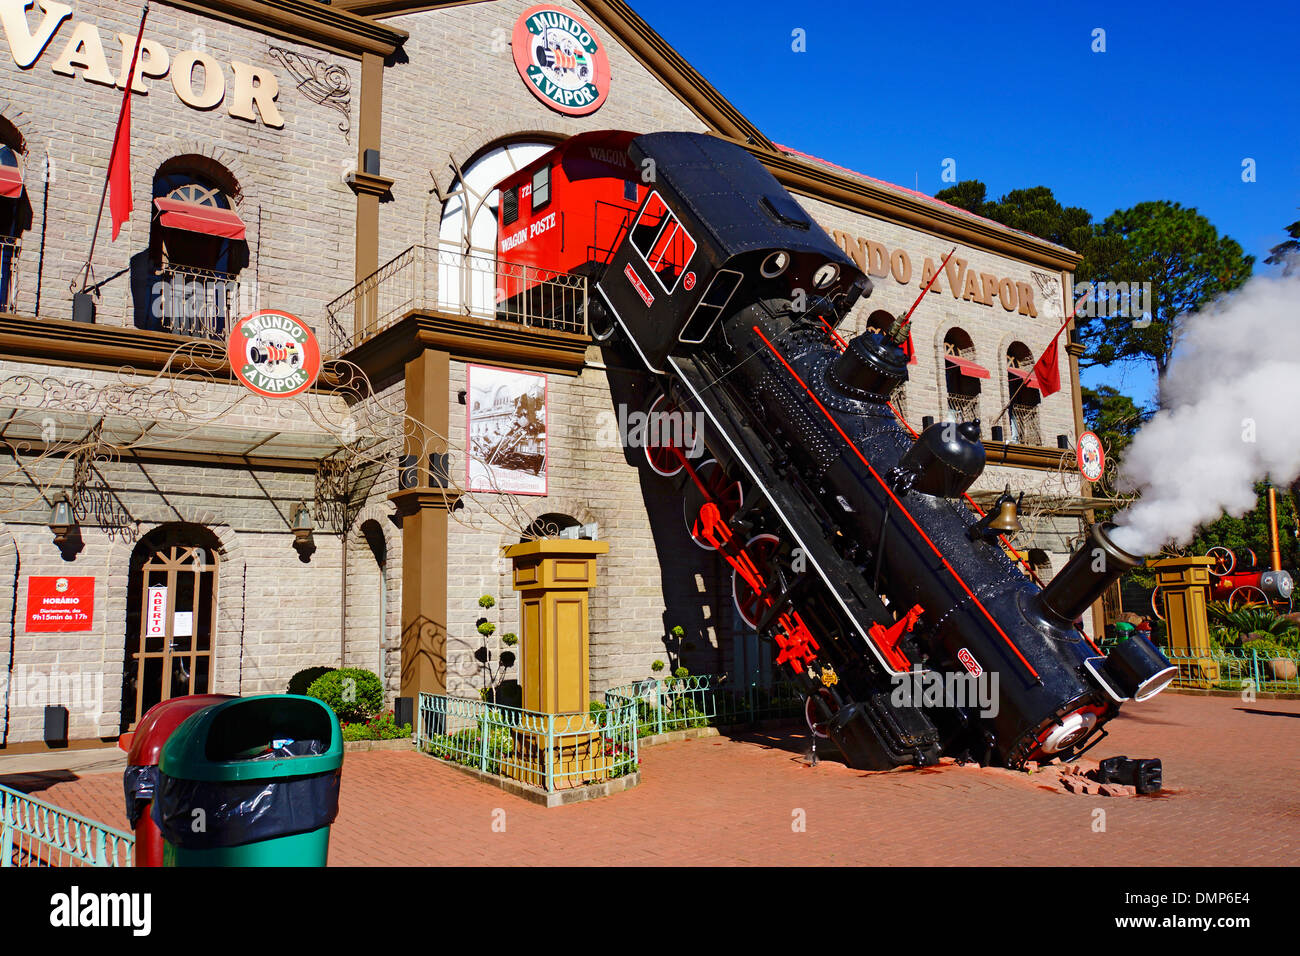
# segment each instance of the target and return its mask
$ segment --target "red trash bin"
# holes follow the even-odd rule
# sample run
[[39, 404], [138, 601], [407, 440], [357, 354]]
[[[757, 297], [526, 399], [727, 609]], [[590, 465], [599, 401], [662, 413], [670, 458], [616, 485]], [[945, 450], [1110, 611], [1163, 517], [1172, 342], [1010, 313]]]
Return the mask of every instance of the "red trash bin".
[[158, 766], [164, 745], [175, 729], [191, 715], [212, 705], [231, 699], [233, 695], [205, 694], [178, 697], [163, 701], [152, 707], [139, 722], [130, 740], [127, 765], [123, 778], [127, 816], [136, 834], [134, 865], [138, 867], [163, 867], [163, 839], [150, 813], [157, 782]]

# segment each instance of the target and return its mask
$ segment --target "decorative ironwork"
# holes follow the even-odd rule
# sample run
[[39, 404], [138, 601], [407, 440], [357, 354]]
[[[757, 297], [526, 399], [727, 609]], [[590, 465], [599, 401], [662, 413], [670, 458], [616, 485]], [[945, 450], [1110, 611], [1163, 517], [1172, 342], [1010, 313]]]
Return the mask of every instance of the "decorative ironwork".
[[312, 102], [340, 112], [345, 119], [337, 125], [345, 136], [345, 141], [350, 143], [351, 119], [350, 115], [351, 93], [351, 77], [347, 69], [342, 66], [272, 45], [269, 49], [270, 55], [283, 65], [297, 82], [297, 89]]

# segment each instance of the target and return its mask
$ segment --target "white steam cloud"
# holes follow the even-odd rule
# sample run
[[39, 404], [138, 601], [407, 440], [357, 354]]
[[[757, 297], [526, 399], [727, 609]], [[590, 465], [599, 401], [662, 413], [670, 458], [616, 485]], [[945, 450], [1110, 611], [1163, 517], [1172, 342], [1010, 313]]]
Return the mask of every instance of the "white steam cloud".
[[1119, 477], [1120, 490], [1141, 492], [1141, 498], [1117, 516], [1113, 543], [1132, 554], [1154, 554], [1169, 540], [1181, 546], [1189, 542], [1198, 526], [1215, 520], [1224, 512], [1239, 517], [1256, 506], [1255, 482], [1269, 476], [1280, 488], [1300, 474], [1300, 276], [1273, 278], [1259, 276], [1190, 317], [1179, 337], [1160, 392], [1161, 410], [1138, 432], [1125, 454]]

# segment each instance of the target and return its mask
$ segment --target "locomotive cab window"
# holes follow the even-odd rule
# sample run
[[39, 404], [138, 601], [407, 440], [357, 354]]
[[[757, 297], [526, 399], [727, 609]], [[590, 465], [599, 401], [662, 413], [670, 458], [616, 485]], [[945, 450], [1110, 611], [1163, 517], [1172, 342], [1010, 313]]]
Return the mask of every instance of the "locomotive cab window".
[[694, 253], [697, 245], [656, 191], [646, 202], [631, 232], [630, 240], [666, 292], [670, 294], [674, 291]]
[[551, 170], [549, 165], [545, 165], [534, 172], [532, 179], [532, 210], [538, 210], [548, 205], [551, 199]]

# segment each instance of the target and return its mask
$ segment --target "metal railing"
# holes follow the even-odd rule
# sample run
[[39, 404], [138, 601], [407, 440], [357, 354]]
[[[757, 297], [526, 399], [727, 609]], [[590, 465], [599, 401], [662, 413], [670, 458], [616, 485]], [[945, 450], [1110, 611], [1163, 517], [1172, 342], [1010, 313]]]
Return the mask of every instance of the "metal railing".
[[1162, 648], [1167, 659], [1178, 668], [1178, 674], [1171, 686], [1187, 688], [1300, 694], [1300, 653], [1262, 653], [1255, 649], [1230, 649], [1216, 648], [1206, 655], [1181, 654]]
[[498, 260], [489, 250], [465, 250], [457, 244], [443, 243], [436, 246], [412, 246], [327, 306], [329, 333], [327, 352], [332, 355], [343, 354], [385, 329], [413, 311], [435, 311], [514, 323], [525, 327], [586, 335], [587, 327], [587, 280], [581, 276]]
[[804, 713], [804, 698], [792, 682], [779, 681], [767, 688], [756, 685], [731, 686], [715, 675], [695, 675], [686, 677], [642, 680], [608, 690], [604, 695], [607, 709], [635, 704], [636, 733], [638, 737], [697, 727], [739, 725], [769, 719], [798, 717]]
[[0, 236], [0, 312], [15, 313], [18, 294], [18, 282], [19, 278], [18, 263], [21, 245], [16, 237]]
[[613, 779], [635, 772], [639, 764], [634, 707], [631, 703], [596, 711], [554, 714], [534, 712], [478, 700], [421, 693], [416, 740], [421, 750], [439, 759], [475, 768], [482, 772], [515, 780], [552, 792]]
[[949, 393], [947, 400], [948, 409], [952, 413], [953, 419], [959, 423], [978, 421], [979, 417], [979, 401], [978, 396], [968, 396]]
[[234, 319], [239, 315], [239, 281], [235, 275], [199, 268], [166, 264], [156, 274], [151, 305], [163, 331], [195, 338], [224, 340]]
[[66, 866], [129, 867], [133, 865], [134, 837], [18, 791], [0, 785], [0, 867], [62, 867]]
[[1013, 404], [1009, 406], [1010, 441], [1028, 445], [1042, 446], [1038, 407], [1033, 405]]

